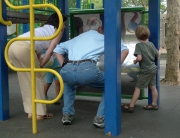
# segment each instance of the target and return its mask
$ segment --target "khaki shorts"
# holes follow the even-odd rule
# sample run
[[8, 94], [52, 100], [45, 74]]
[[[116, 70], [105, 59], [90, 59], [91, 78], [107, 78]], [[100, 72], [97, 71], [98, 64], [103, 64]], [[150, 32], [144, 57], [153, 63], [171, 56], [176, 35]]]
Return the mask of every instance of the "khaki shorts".
[[156, 86], [156, 70], [153, 71], [147, 74], [140, 74], [138, 75], [138, 79], [136, 85], [136, 87], [141, 89], [146, 88], [149, 86], [149, 87], [154, 86]]

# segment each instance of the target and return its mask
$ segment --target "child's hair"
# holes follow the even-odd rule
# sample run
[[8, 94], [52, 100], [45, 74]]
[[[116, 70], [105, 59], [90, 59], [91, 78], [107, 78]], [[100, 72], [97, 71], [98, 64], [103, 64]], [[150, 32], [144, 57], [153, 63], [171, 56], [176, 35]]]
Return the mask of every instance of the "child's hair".
[[[54, 26], [57, 30], [59, 26], [59, 18], [57, 13], [56, 12], [51, 15], [49, 17], [45, 23], [46, 24]], [[67, 17], [66, 16], [62, 14], [63, 20], [64, 23], [67, 19]]]
[[147, 40], [148, 39], [150, 35], [150, 31], [149, 31], [148, 27], [141, 25], [137, 27], [135, 31], [135, 33], [136, 37], [140, 40]]
[[74, 17], [74, 21], [76, 30], [79, 35], [79, 30], [82, 26], [83, 28], [83, 20], [79, 17]]

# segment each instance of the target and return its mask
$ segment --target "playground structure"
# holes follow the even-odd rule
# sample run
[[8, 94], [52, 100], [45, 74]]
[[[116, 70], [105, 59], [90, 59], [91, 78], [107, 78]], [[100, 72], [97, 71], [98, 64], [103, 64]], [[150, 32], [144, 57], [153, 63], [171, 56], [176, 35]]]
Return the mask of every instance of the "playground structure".
[[[8, 43], [5, 49], [5, 59], [7, 63], [10, 68], [16, 71], [25, 72], [30, 72], [31, 76], [32, 96], [32, 124], [33, 133], [37, 133], [37, 129], [36, 110], [36, 103], [38, 103], [51, 104], [56, 102], [59, 100], [63, 93], [64, 87], [62, 79], [59, 74], [55, 71], [51, 69], [40, 69], [35, 67], [35, 63], [34, 50], [35, 52], [34, 42], [38, 40], [48, 40], [52, 39], [58, 35], [63, 26], [63, 22], [62, 16], [58, 8], [54, 6], [51, 4], [36, 4], [35, 6], [32, 0], [29, 4], [30, 5], [17, 6], [13, 6], [9, 1], [5, 1], [8, 6], [15, 9], [30, 9], [29, 14], [30, 12], [30, 25], [31, 23], [30, 30], [30, 37], [18, 38], [11, 39]], [[49, 7], [53, 9], [54, 9], [55, 12], [57, 12], [60, 21], [59, 26], [57, 30], [53, 36], [40, 38], [36, 37], [34, 37], [34, 8], [40, 8], [43, 7]], [[61, 86], [59, 95], [53, 100], [49, 101], [41, 100], [36, 99], [36, 77], [36, 72], [50, 72], [56, 75], [58, 78], [60, 82]], [[17, 68], [12, 65], [8, 57], [8, 49], [11, 43], [17, 40], [25, 41], [29, 40], [31, 43], [31, 68]], [[10, 21], [8, 22], [4, 21], [1, 17], [1, 22], [2, 22], [6, 25], [10, 25], [13, 23]], [[2, 5], [2, 0], [1, 3]]]
[[[105, 0], [104, 3], [104, 17], [105, 17], [104, 21], [105, 31], [104, 29], [105, 40], [105, 58], [104, 62], [106, 63], [105, 66], [105, 97], [106, 101], [114, 101], [112, 102], [106, 102], [106, 121], [105, 134], [108, 134], [110, 136], [115, 136], [119, 135], [121, 131], [120, 124], [121, 124], [120, 105], [121, 101], [120, 96], [121, 98], [120, 81], [120, 73], [119, 69], [120, 65], [116, 64], [119, 62], [111, 62], [112, 60], [116, 61], [120, 60], [116, 58], [120, 56], [120, 49], [119, 44], [121, 43], [119, 39], [121, 34], [120, 33], [120, 26], [119, 28], [120, 22], [119, 24], [120, 18], [118, 16], [114, 16], [118, 13], [122, 13], [119, 9], [121, 8], [121, 1], [111, 1]], [[149, 1], [149, 27], [152, 35], [150, 39], [155, 45], [158, 49], [159, 43], [159, 32], [156, 30], [159, 30], [159, 7], [160, 1], [158, 0], [153, 0]], [[1, 81], [2, 86], [1, 90], [0, 101], [2, 104], [1, 111], [1, 120], [4, 120], [9, 119], [9, 115], [8, 92], [7, 94], [8, 88], [8, 77], [7, 66], [3, 58], [2, 60], [1, 65], [2, 70], [1, 71]], [[67, 14], [68, 12], [68, 2], [64, 0], [65, 1], [61, 0], [58, 4], [57, 7], [62, 9], [62, 12]], [[5, 34], [1, 34], [2, 43], [1, 47], [4, 47], [6, 44], [7, 35], [4, 33]], [[6, 26], [2, 25], [0, 25], [0, 30], [6, 32]], [[6, 11], [3, 7], [2, 9], [3, 13], [3, 17], [4, 16], [6, 15]], [[150, 104], [151, 100], [151, 96], [148, 96], [148, 101]], [[5, 54], [4, 53], [4, 49], [1, 49], [1, 55]], [[5, 79], [7, 83], [2, 83]], [[66, 36], [68, 36], [67, 30], [65, 37]], [[108, 114], [108, 112], [110, 112], [113, 114]], [[111, 59], [107, 58], [106, 57], [111, 57]], [[5, 3], [1, 4], [5, 6]], [[107, 19], [111, 17], [111, 20]], [[158, 83], [156, 87], [159, 87]], [[30, 4], [34, 5], [31, 2]], [[32, 41], [35, 41], [32, 39], [31, 37]], [[31, 70], [27, 70], [25, 71], [29, 71]], [[159, 79], [157, 76], [157, 80]], [[157, 88], [158, 90], [159, 92], [159, 88]], [[157, 63], [158, 65], [158, 60]], [[112, 81], [107, 81], [110, 80]]]
[[[7, 20], [10, 20], [13, 24], [14, 28], [12, 27], [8, 27], [9, 31], [10, 29], [10, 34], [8, 34], [8, 41], [17, 36], [25, 32], [29, 31], [30, 28], [29, 27], [30, 20], [29, 19], [29, 10], [25, 9], [26, 10], [16, 10], [7, 6], [6, 11], [7, 9]], [[34, 9], [35, 17], [35, 28], [41, 26], [48, 17], [48, 16], [54, 12], [52, 8], [46, 7], [41, 7], [43, 8], [38, 8]], [[34, 3], [37, 4], [52, 4], [56, 6], [57, 4], [57, 0], [35, 0]], [[21, 0], [12, 0], [10, 1], [9, 1], [12, 5], [17, 6], [24, 5], [28, 5], [29, 3], [29, 1], [27, 0], [19, 1]]]
[[[13, 36], [9, 37], [9, 39], [10, 39], [25, 32], [29, 31], [29, 22], [30, 24], [29, 17], [29, 10], [15, 10], [7, 6], [7, 20], [9, 20], [14, 24], [16, 24], [16, 34]], [[52, 8], [46, 7], [41, 7], [43, 8], [38, 8], [34, 9], [35, 17], [35, 28], [41, 26], [48, 17], [48, 16], [54, 12]], [[34, 0], [34, 3], [37, 4], [52, 4], [57, 7], [58, 3], [58, 0]], [[94, 7], [90, 6], [94, 4], [90, 2], [92, 1], [90, 0], [85, 0], [82, 2], [80, 2], [80, 8], [83, 9], [89, 9]], [[14, 5], [28, 5], [29, 3], [29, 1], [27, 0], [22, 0], [24, 1], [18, 0], [10, 0], [9, 2]], [[73, 7], [69, 9], [78, 9], [75, 7]]]
[[[122, 19], [121, 24], [121, 35], [122, 35], [121, 39], [122, 43], [128, 47], [129, 49], [129, 53], [127, 57], [121, 67], [120, 71], [123, 73], [121, 81], [122, 93], [122, 98], [131, 99], [133, 93], [139, 70], [139, 64], [135, 64], [134, 65], [133, 60], [135, 60], [135, 56], [133, 55], [135, 48], [136, 43], [138, 43], [137, 39], [133, 30], [129, 31], [128, 27], [132, 27], [130, 26], [130, 22], [132, 18], [136, 17], [135, 24], [136, 25], [137, 24], [138, 25], [139, 23], [144, 24], [144, 16], [145, 12], [144, 7], [138, 7], [128, 8], [122, 7], [121, 10]], [[75, 18], [78, 18], [82, 20], [83, 24], [83, 31], [85, 31], [85, 25], [87, 21], [88, 18], [92, 17], [96, 17], [102, 20], [103, 22], [104, 18], [104, 9], [93, 9], [95, 10], [88, 9], [85, 9], [81, 10], [71, 10], [69, 14], [70, 14], [70, 22], [71, 38], [77, 36], [77, 30], [75, 26], [76, 23]], [[78, 89], [76, 94], [82, 96], [102, 96], [102, 94], [103, 90], [101, 90], [86, 86], [80, 86]], [[100, 59], [97, 65], [100, 69], [104, 71], [104, 54]], [[140, 100], [149, 98], [145, 96], [144, 91], [145, 90], [141, 90], [141, 94], [139, 98]], [[129, 89], [126, 88], [128, 87]]]

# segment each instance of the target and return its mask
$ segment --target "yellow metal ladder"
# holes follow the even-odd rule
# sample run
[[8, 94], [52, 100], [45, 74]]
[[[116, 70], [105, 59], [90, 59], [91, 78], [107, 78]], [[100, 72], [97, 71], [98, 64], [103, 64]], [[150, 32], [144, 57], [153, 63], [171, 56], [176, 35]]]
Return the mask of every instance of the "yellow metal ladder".
[[[5, 50], [5, 59], [8, 65], [12, 70], [22, 72], [30, 72], [31, 74], [32, 101], [32, 130], [33, 134], [36, 134], [37, 133], [37, 129], [36, 110], [36, 103], [48, 104], [52, 104], [56, 102], [60, 99], [62, 95], [64, 90], [64, 86], [63, 81], [60, 75], [55, 70], [49, 69], [36, 68], [35, 65], [35, 60], [34, 53], [35, 49], [34, 45], [35, 41], [41, 41], [50, 40], [56, 37], [60, 32], [63, 26], [63, 20], [62, 15], [59, 9], [53, 5], [51, 4], [34, 4], [34, 2], [33, 0], [29, 0], [29, 5], [17, 6], [12, 5], [8, 0], [4, 0], [5, 2], [10, 8], [18, 10], [27, 9], [29, 9], [30, 13], [30, 37], [16, 38], [10, 40], [7, 44]], [[34, 37], [34, 9], [37, 8], [41, 8], [44, 7], [48, 7], [54, 9], [55, 12], [57, 12], [60, 21], [59, 26], [55, 34], [49, 37]], [[60, 82], [60, 92], [58, 96], [54, 99], [50, 101], [44, 100], [40, 100], [36, 99], [36, 72], [50, 72], [56, 75], [58, 78]], [[17, 68], [12, 65], [8, 57], [8, 50], [11, 44], [15, 41], [18, 41], [16, 40], [26, 41], [30, 41], [31, 45], [31, 68]], [[2, 0], [0, 0], [0, 22], [5, 25], [10, 25], [13, 23], [10, 21], [4, 21], [2, 18]]]

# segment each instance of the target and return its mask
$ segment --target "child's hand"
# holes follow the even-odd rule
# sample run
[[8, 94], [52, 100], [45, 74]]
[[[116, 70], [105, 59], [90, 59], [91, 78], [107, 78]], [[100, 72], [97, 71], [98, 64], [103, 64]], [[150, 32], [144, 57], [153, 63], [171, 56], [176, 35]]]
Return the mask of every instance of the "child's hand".
[[160, 45], [159, 50], [160, 53], [163, 49]]
[[132, 62], [135, 64], [138, 62], [135, 60]]

